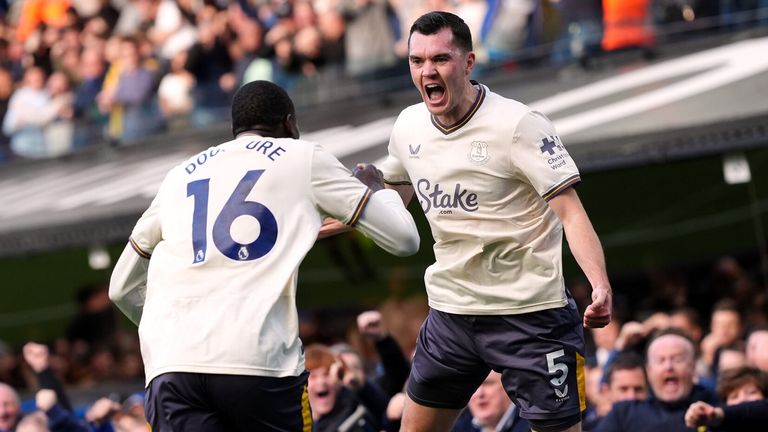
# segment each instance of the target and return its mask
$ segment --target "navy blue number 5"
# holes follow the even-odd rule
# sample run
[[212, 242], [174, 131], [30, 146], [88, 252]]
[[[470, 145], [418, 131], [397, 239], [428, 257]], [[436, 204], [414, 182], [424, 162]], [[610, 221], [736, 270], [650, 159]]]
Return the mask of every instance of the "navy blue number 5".
[[[246, 173], [229, 198], [214, 222], [212, 234], [213, 241], [217, 249], [228, 258], [238, 261], [248, 261], [260, 258], [267, 254], [274, 246], [277, 240], [278, 226], [273, 213], [261, 203], [245, 200], [265, 170], [251, 170]], [[194, 196], [194, 205], [192, 227], [192, 235], [194, 254], [194, 263], [199, 263], [205, 261], [207, 249], [207, 222], [209, 187], [210, 178], [190, 182], [187, 186], [187, 196]], [[246, 244], [239, 243], [232, 238], [230, 230], [235, 219], [247, 215], [254, 218], [260, 223], [260, 232], [258, 236], [253, 242]]]

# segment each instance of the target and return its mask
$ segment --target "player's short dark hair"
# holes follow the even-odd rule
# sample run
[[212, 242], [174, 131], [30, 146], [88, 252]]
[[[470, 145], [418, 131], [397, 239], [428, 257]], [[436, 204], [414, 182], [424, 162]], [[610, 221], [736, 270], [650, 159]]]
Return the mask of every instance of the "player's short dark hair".
[[616, 355], [612, 361], [608, 365], [604, 374], [603, 380], [606, 384], [610, 385], [615, 371], [622, 370], [640, 369], [645, 376], [644, 362], [643, 358], [636, 353], [627, 351], [628, 352], [622, 352]]
[[751, 383], [760, 390], [764, 397], [768, 397], [768, 374], [755, 367], [747, 366], [743, 366], [737, 368], [726, 370], [722, 372], [718, 379], [717, 392], [718, 398], [725, 404], [728, 394], [745, 385]]
[[239, 88], [234, 96], [232, 104], [232, 131], [234, 136], [246, 131], [254, 129], [258, 126], [275, 127], [281, 124], [288, 114], [295, 114], [295, 109], [292, 100], [285, 90], [272, 82], [259, 80], [250, 82]]
[[462, 18], [452, 13], [441, 11], [433, 11], [420, 16], [413, 24], [410, 30], [408, 43], [410, 47], [410, 38], [413, 33], [419, 33], [425, 35], [432, 35], [447, 27], [451, 29], [453, 42], [457, 46], [464, 52], [472, 51], [473, 46], [471, 33], [469, 28]]

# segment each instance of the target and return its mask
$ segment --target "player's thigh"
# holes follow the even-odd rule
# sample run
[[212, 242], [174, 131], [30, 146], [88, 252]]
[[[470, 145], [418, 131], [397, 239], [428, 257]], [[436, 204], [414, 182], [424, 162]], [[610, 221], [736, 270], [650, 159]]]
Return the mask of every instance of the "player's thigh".
[[212, 407], [206, 394], [205, 385], [205, 378], [204, 374], [180, 373], [166, 373], [154, 378], [148, 387], [145, 402], [145, 414], [153, 432], [223, 432], [231, 429]]
[[453, 425], [460, 411], [457, 409], [448, 409], [427, 407], [414, 402], [411, 398], [407, 397], [405, 403], [400, 432], [436, 432], [449, 431]]
[[302, 375], [294, 377], [267, 377], [224, 375], [211, 376], [208, 385], [217, 410], [232, 427], [231, 431], [296, 432], [309, 432], [312, 428], [312, 422], [307, 389], [308, 372], [304, 372]]
[[[533, 424], [538, 420], [569, 419], [568, 423], [576, 421], [580, 413], [586, 409], [584, 365], [584, 341], [582, 325], [575, 305], [572, 301], [565, 307], [518, 315], [501, 316], [494, 324], [493, 317], [489, 317], [489, 330], [481, 335], [485, 357], [494, 369], [502, 372], [502, 379], [510, 397], [521, 410], [521, 416]], [[564, 425], [563, 430], [570, 426]]]
[[473, 393], [486, 377], [490, 369], [476, 351], [473, 332], [475, 316], [453, 315], [431, 309], [419, 333], [407, 390], [409, 398], [420, 405], [432, 408], [455, 410], [464, 407]]

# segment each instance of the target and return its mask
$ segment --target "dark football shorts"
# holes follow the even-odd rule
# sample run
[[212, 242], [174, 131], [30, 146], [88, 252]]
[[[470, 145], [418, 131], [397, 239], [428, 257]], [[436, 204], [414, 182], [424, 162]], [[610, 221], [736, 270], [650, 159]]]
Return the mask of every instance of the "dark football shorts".
[[570, 299], [565, 307], [514, 315], [460, 315], [431, 310], [420, 331], [407, 391], [410, 398], [420, 405], [436, 408], [459, 409], [465, 406], [474, 392], [492, 370], [502, 373], [502, 381], [509, 396], [521, 411], [521, 417], [531, 420], [548, 420], [578, 415], [585, 410], [584, 341], [582, 322], [574, 301]]
[[300, 376], [282, 378], [234, 375], [190, 373], [174, 373], [163, 374], [154, 378], [147, 389], [145, 404], [146, 416], [153, 432], [198, 432], [231, 431], [310, 432], [313, 428], [306, 386], [308, 377], [307, 371]]

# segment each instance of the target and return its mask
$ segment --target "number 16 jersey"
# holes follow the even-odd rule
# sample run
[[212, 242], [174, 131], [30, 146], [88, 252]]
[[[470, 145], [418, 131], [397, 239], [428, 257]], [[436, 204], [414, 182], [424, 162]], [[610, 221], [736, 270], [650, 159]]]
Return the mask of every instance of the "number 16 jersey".
[[[281, 377], [299, 375], [304, 369], [295, 302], [298, 266], [315, 241], [324, 216], [332, 216], [349, 225], [355, 224], [372, 193], [332, 156], [316, 145], [307, 141], [241, 135], [237, 139], [199, 153], [171, 170], [162, 183], [155, 199], [137, 223], [130, 238], [130, 245], [139, 256], [150, 258], [146, 275], [146, 292], [143, 307], [128, 316], [140, 317], [139, 333], [147, 383], [164, 372], [187, 372]], [[119, 280], [129, 278], [116, 270], [111, 284], [120, 287]], [[396, 194], [390, 199], [399, 200]]]

